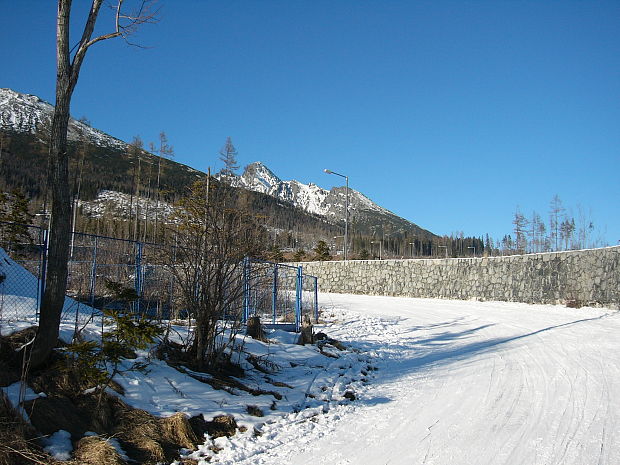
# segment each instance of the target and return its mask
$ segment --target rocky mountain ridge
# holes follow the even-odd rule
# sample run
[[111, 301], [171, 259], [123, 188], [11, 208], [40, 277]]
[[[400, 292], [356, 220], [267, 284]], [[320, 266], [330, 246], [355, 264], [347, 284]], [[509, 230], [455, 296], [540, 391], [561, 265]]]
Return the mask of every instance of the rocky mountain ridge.
[[[284, 181], [276, 175], [263, 162], [254, 162], [247, 166], [241, 176], [228, 176], [224, 179], [235, 187], [240, 187], [270, 195], [313, 214], [324, 216], [333, 221], [340, 221], [344, 216], [346, 201], [346, 187], [335, 187], [328, 191], [313, 183], [305, 184], [295, 180]], [[394, 215], [392, 212], [378, 205], [361, 193], [353, 189], [349, 189], [349, 211], [351, 216], [355, 216], [357, 212], [366, 210], [385, 215]]]
[[[237, 188], [242, 188], [272, 197], [278, 201], [297, 208], [310, 215], [318, 215], [333, 224], [344, 225], [346, 187], [337, 187], [327, 190], [312, 183], [305, 184], [295, 180], [284, 181], [276, 175], [262, 162], [254, 162], [247, 166], [240, 176], [228, 176], [219, 178]], [[127, 153], [128, 144], [90, 126], [84, 122], [71, 118], [69, 126], [69, 140], [74, 141], [86, 139], [95, 147], [98, 153], [94, 162], [99, 164], [97, 169], [116, 170], [109, 175], [117, 180], [118, 188], [99, 178], [90, 199], [106, 202], [113, 202], [118, 196], [112, 195], [113, 191], [122, 191], [121, 186], [127, 185], [134, 160]], [[0, 130], [7, 133], [38, 135], [36, 133], [50, 124], [53, 112], [53, 106], [36, 96], [17, 92], [3, 87], [0, 91]], [[402, 231], [430, 237], [434, 235], [371, 201], [368, 197], [357, 191], [349, 189], [349, 206], [350, 222], [362, 234], [383, 234], [386, 229], [392, 232]], [[191, 182], [201, 177], [204, 173], [171, 160], [165, 160], [167, 173], [174, 174], [175, 184]], [[151, 164], [155, 163], [155, 155], [144, 152], [146, 158], [153, 157]], [[177, 191], [186, 190], [182, 187], [177, 186]], [[125, 187], [125, 193], [131, 192]], [[112, 168], [115, 163], [119, 168]]]

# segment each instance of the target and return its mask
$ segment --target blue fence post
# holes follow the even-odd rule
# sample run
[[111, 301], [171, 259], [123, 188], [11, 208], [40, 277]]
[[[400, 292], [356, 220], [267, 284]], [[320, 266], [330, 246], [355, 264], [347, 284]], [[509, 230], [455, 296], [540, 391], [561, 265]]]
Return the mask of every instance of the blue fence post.
[[303, 273], [302, 266], [299, 266], [297, 270], [296, 295], [296, 307], [295, 324], [295, 328], [296, 332], [300, 331], [301, 324], [302, 310], [302, 301], [303, 279]]
[[174, 313], [174, 303], [173, 299], [174, 285], [174, 276], [172, 273], [169, 277], [168, 294], [169, 292], [168, 299], [169, 319], [175, 319], [179, 316], [175, 314]]
[[135, 262], [135, 268], [136, 266], [135, 275], [135, 291], [138, 297], [136, 301], [137, 308], [136, 310], [139, 314], [141, 306], [142, 284], [142, 267], [141, 263], [142, 259], [142, 250], [143, 246], [142, 242], [137, 242], [137, 252]]
[[249, 318], [250, 302], [250, 271], [249, 273], [250, 266], [249, 257], [244, 257], [243, 264], [243, 323], [247, 323]]
[[48, 230], [43, 229], [39, 231], [42, 232], [43, 239], [42, 256], [40, 262], [39, 279], [38, 284], [39, 288], [37, 308], [36, 318], [37, 322], [41, 311], [41, 307], [45, 290], [45, 286], [47, 267], [48, 245]]
[[278, 287], [277, 283], [278, 279], [278, 264], [274, 264], [273, 279], [273, 283], [272, 306], [272, 323], [274, 324], [276, 323], [277, 301], [277, 297]]
[[314, 277], [314, 301], [315, 307], [314, 311], [315, 315], [315, 323], [318, 323], [319, 316], [318, 295], [318, 277]]
[[95, 237], [93, 252], [92, 257], [91, 273], [90, 288], [90, 306], [94, 309], [95, 291], [96, 281], [97, 259], [98, 237]]

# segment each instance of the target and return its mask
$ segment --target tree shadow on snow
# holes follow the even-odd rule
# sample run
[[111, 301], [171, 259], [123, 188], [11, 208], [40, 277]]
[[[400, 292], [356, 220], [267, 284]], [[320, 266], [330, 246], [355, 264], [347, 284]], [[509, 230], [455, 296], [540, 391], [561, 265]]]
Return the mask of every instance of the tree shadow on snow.
[[[501, 338], [491, 338], [463, 344], [457, 342], [475, 337], [480, 338], [480, 331], [495, 325], [488, 324], [460, 331], [445, 331], [433, 336], [422, 339], [415, 338], [415, 331], [407, 332], [414, 334], [403, 341], [400, 337], [398, 344], [376, 342], [363, 343], [359, 345], [366, 350], [379, 351], [387, 345], [392, 352], [401, 353], [410, 352], [419, 354], [412, 357], [405, 356], [400, 359], [393, 359], [389, 365], [389, 369], [382, 372], [377, 378], [376, 382], [385, 382], [418, 372], [430, 367], [443, 367], [450, 364], [462, 362], [481, 354], [490, 353], [500, 347], [508, 345], [512, 342], [528, 338], [539, 334], [605, 318], [608, 315], [602, 315], [597, 317], [581, 319], [561, 324], [551, 326], [519, 335]], [[418, 329], [429, 329], [422, 327]]]

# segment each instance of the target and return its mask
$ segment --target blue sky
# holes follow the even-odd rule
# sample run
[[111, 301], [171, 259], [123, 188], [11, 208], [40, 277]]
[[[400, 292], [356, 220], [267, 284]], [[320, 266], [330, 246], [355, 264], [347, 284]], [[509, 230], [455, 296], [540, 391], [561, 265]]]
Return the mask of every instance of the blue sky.
[[[467, 235], [490, 234], [497, 239], [510, 232], [516, 206], [528, 215], [535, 210], [546, 218], [551, 198], [557, 193], [576, 217], [578, 204], [590, 215], [602, 237], [612, 246], [620, 240], [620, 10], [620, 1], [566, 1], [402, 1], [330, 0], [243, 1], [161, 0], [161, 22], [145, 26], [133, 40], [149, 48], [129, 47], [119, 40], [100, 43], [89, 51], [73, 98], [72, 115], [88, 117], [94, 126], [126, 141], [139, 134], [148, 143], [164, 129], [176, 151], [176, 160], [202, 170], [221, 168], [217, 153], [231, 135], [242, 166], [260, 159], [282, 178], [315, 183], [326, 188], [340, 184], [340, 178], [322, 173], [325, 167], [349, 175], [351, 187], [363, 192], [379, 204], [439, 235], [462, 231]], [[55, 2], [1, 0], [0, 85], [54, 101], [55, 59]], [[105, 18], [100, 18], [99, 29], [105, 31]]]

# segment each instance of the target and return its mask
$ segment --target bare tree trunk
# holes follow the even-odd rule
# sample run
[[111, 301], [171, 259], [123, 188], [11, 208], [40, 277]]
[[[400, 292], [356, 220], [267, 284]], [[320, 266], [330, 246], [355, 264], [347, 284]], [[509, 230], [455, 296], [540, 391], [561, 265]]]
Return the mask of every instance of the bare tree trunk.
[[50, 165], [49, 182], [52, 196], [52, 212], [50, 224], [48, 263], [44, 294], [41, 305], [39, 325], [31, 356], [31, 363], [33, 367], [41, 366], [48, 358], [57, 342], [61, 315], [65, 297], [71, 229], [71, 201], [69, 187], [67, 141], [67, 134], [72, 94], [77, 83], [81, 67], [88, 48], [97, 42], [117, 37], [127, 37], [137, 26], [153, 20], [154, 14], [143, 7], [151, 0], [142, 0], [137, 15], [126, 15], [121, 12], [124, 0], [118, 0], [116, 5], [115, 28], [113, 32], [92, 38], [96, 22], [103, 0], [93, 0], [80, 40], [74, 49], [75, 53], [72, 59], [69, 38], [72, 0], [58, 0], [56, 45], [57, 45], [56, 103], [52, 122], [49, 156]]
[[57, 22], [57, 63], [56, 104], [52, 121], [49, 156], [51, 169], [49, 183], [51, 188], [52, 202], [49, 236], [48, 267], [45, 286], [45, 292], [42, 299], [39, 326], [31, 358], [32, 366], [38, 366], [47, 359], [58, 338], [60, 319], [65, 297], [70, 239], [71, 215], [68, 171], [67, 137], [70, 103], [74, 85], [71, 81], [71, 66], [69, 62], [69, 22], [71, 2], [59, 0]]

